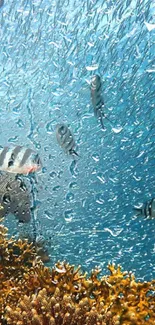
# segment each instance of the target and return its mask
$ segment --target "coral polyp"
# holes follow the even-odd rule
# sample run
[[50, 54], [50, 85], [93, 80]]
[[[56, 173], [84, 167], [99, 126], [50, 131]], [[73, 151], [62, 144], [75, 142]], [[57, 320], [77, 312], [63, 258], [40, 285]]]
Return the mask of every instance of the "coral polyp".
[[147, 282], [137, 282], [132, 272], [123, 272], [120, 266], [116, 267], [112, 264], [107, 266], [111, 274], [101, 277], [99, 276], [100, 270], [98, 269], [93, 270], [89, 276], [81, 271], [80, 267], [77, 268], [64, 262], [57, 262], [53, 268], [46, 267], [38, 256], [33, 245], [24, 240], [7, 239], [7, 229], [0, 225], [0, 320], [1, 324], [10, 325], [110, 325], [141, 325], [146, 324], [151, 325], [155, 325], [155, 281]]

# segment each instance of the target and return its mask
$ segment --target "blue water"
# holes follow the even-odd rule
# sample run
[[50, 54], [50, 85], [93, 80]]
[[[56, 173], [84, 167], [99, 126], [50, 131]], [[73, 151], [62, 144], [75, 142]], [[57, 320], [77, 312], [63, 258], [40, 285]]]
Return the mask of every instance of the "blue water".
[[[149, 30], [148, 24], [155, 24], [155, 4], [150, 0], [105, 1], [95, 0], [19, 0], [5, 1], [0, 10], [0, 115], [1, 146], [12, 143], [24, 145], [38, 150], [43, 162], [43, 172], [37, 175], [38, 180], [36, 196], [38, 208], [35, 218], [37, 230], [42, 232], [49, 242], [50, 266], [59, 259], [66, 260], [72, 264], [81, 264], [83, 269], [89, 271], [96, 266], [102, 267], [104, 273], [108, 262], [120, 263], [125, 270], [132, 270], [139, 279], [149, 280], [155, 277], [155, 221], [134, 217], [133, 206], [148, 201], [155, 196], [155, 50], [155, 29]], [[94, 116], [90, 95], [90, 78], [95, 73], [100, 74], [103, 83], [102, 87], [106, 114], [112, 123], [105, 119], [105, 132]], [[74, 133], [80, 157], [76, 163], [62, 151], [56, 140], [55, 127], [58, 122], [67, 123]], [[19, 226], [14, 218], [7, 217], [6, 222], [10, 232], [14, 226], [14, 234], [19, 232]], [[31, 229], [33, 224], [29, 224], [26, 228]]]

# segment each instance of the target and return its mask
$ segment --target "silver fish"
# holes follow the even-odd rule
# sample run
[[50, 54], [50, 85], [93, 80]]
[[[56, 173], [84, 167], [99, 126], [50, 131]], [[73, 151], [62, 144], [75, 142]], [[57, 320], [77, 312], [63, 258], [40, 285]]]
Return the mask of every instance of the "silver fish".
[[34, 172], [41, 169], [42, 165], [39, 156], [34, 150], [26, 148], [22, 146], [13, 146], [11, 147], [6, 147], [0, 148], [0, 170], [12, 173], [21, 174], [28, 174], [32, 172]]
[[103, 121], [103, 118], [105, 118], [110, 121], [105, 115], [103, 111], [104, 105], [104, 103], [101, 92], [102, 92], [102, 88], [101, 79], [99, 75], [94, 75], [91, 80], [91, 97], [95, 115], [100, 121], [102, 128], [105, 129]]
[[143, 205], [141, 208], [134, 207], [135, 213], [136, 211], [136, 216], [143, 216], [147, 218], [155, 218], [155, 199], [154, 197], [151, 201], [147, 202], [144, 204]]
[[19, 221], [25, 223], [25, 222], [29, 222], [31, 219], [31, 202], [28, 189], [27, 188], [24, 182], [18, 178], [17, 178], [10, 174], [4, 174], [0, 173], [0, 217], [4, 217], [10, 213], [14, 215]]
[[75, 142], [74, 138], [72, 133], [68, 127], [68, 126], [62, 123], [63, 124], [58, 124], [56, 127], [56, 137], [59, 145], [63, 148], [65, 152], [72, 155], [73, 154], [77, 156], [79, 156], [77, 152], [74, 149], [76, 145]]

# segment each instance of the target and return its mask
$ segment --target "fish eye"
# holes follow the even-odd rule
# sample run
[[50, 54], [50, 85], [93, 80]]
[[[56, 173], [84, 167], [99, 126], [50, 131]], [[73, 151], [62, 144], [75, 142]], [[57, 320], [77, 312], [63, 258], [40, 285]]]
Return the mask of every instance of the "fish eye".
[[66, 133], [66, 127], [63, 125], [59, 127], [59, 133], [63, 135], [64, 134]]

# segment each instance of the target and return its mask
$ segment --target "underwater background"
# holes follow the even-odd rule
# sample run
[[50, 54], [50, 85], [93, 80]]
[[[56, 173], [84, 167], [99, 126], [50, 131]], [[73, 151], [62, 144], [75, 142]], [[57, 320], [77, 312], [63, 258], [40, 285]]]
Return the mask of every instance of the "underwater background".
[[[155, 29], [149, 27], [155, 25], [155, 4], [151, 1], [130, 0], [124, 1], [70, 0], [16, 1], [1, 1], [0, 16], [0, 110], [1, 121], [0, 126], [1, 138], [0, 145], [19, 144], [38, 150], [43, 163], [43, 171], [37, 174], [37, 183], [35, 191], [37, 208], [35, 212], [35, 219], [28, 225], [19, 225], [15, 218], [7, 216], [5, 222], [11, 235], [18, 235], [24, 228], [32, 232], [34, 221], [38, 232], [43, 234], [49, 242], [50, 266], [58, 260], [66, 260], [72, 264], [81, 264], [84, 270], [89, 271], [96, 266], [104, 268], [109, 261], [122, 264], [124, 270], [132, 270], [138, 279], [149, 280], [155, 277], [155, 220], [134, 216], [133, 207], [150, 200], [155, 196], [155, 98]], [[90, 93], [90, 79], [96, 72], [102, 78], [102, 88], [105, 105], [105, 113], [110, 120], [105, 119], [105, 130], [102, 130], [101, 125], [94, 116]], [[67, 123], [74, 134], [80, 156], [75, 162], [73, 158], [65, 154], [56, 141], [55, 130], [57, 123]]]

